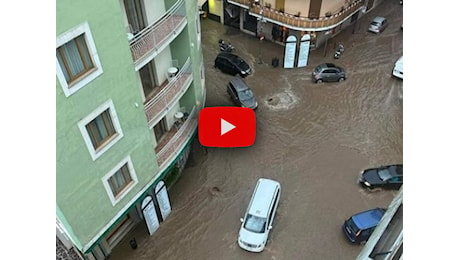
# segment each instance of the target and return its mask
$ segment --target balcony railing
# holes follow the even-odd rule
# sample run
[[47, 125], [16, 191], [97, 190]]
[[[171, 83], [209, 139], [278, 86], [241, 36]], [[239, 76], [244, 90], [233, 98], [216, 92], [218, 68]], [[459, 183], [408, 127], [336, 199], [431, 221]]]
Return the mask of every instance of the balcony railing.
[[130, 41], [130, 47], [134, 63], [138, 63], [142, 59], [155, 51], [161, 50], [163, 46], [169, 43], [172, 36], [178, 34], [186, 24], [186, 17], [185, 0], [180, 0], [172, 6], [158, 21], [145, 28], [133, 37]]
[[161, 118], [179, 99], [188, 88], [191, 83], [193, 79], [190, 58], [188, 58], [184, 65], [179, 71], [176, 76], [170, 79], [169, 83], [161, 90], [151, 99], [144, 104], [144, 108], [149, 126], [151, 126]]
[[177, 127], [179, 129], [174, 129], [175, 132], [173, 136], [168, 139], [166, 143], [163, 147], [156, 147], [160, 148], [157, 154], [157, 161], [160, 168], [161, 169], [168, 167], [172, 160], [177, 157], [190, 138], [194, 133], [197, 127], [197, 110], [194, 106], [189, 115], [185, 121], [179, 125], [173, 127], [173, 128]]
[[265, 6], [257, 5], [253, 4], [253, 1], [249, 0], [230, 0], [227, 2], [237, 4], [240, 6], [244, 6], [249, 10], [252, 15], [261, 16], [271, 20], [276, 21], [284, 25], [288, 25], [294, 27], [304, 30], [311, 30], [323, 28], [332, 27], [338, 24], [343, 21], [349, 16], [360, 9], [365, 4], [363, 0], [356, 0], [345, 6], [329, 16], [320, 17], [316, 19], [306, 17], [298, 16], [279, 11]]

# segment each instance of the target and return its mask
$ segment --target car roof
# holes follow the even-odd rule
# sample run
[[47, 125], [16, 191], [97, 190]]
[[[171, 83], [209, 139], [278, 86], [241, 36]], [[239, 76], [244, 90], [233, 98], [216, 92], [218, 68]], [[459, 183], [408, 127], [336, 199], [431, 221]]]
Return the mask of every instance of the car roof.
[[273, 195], [276, 191], [276, 189], [280, 188], [280, 183], [274, 180], [264, 178], [260, 178], [257, 183], [256, 186], [251, 203], [251, 207], [248, 212], [250, 214], [255, 216], [264, 217], [268, 216], [268, 211], [270, 207], [271, 199]]
[[391, 164], [389, 165], [385, 165], [378, 167], [365, 169], [364, 171], [366, 172], [374, 170], [378, 170], [385, 169], [385, 168], [389, 169], [391, 175], [396, 176], [402, 176], [403, 174], [403, 165], [401, 164]]
[[239, 56], [231, 53], [226, 52], [223, 52], [219, 53], [217, 57], [223, 57], [232, 59], [236, 58], [240, 58]]
[[352, 216], [352, 218], [354, 222], [359, 229], [365, 229], [373, 227], [375, 227], [383, 216], [385, 212], [385, 209], [381, 208], [375, 208], [369, 210], [358, 213]]
[[249, 87], [243, 79], [239, 77], [235, 77], [230, 80], [230, 81], [234, 87], [237, 91], [248, 89]]
[[323, 63], [318, 65], [319, 67], [328, 68], [335, 68], [339, 67], [332, 63]]
[[372, 21], [377, 22], [383, 22], [381, 21], [386, 20], [386, 18], [379, 16], [375, 17]]

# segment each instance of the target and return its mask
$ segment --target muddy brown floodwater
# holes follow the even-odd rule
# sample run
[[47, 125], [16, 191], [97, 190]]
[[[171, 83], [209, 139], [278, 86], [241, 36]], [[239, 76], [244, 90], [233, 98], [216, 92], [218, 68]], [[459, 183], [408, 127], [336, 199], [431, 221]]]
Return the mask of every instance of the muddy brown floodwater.
[[[152, 236], [148, 236], [144, 222], [140, 224], [131, 236], [136, 235], [139, 247], [133, 251], [124, 240], [112, 253], [110, 259], [215, 259], [355, 259], [362, 247], [347, 243], [341, 229], [342, 222], [354, 213], [374, 207], [387, 207], [395, 195], [395, 191], [365, 192], [356, 183], [359, 172], [365, 168], [403, 161], [403, 114], [402, 81], [390, 76], [394, 63], [402, 54], [403, 36], [400, 27], [402, 23], [402, 8], [397, 1], [386, 1], [359, 21], [354, 33], [348, 28], [330, 41], [327, 57], [323, 57], [323, 48], [311, 52], [308, 67], [292, 69], [273, 68], [270, 63], [272, 57], [283, 57], [283, 47], [267, 41], [262, 43], [262, 64], [258, 64], [259, 44], [256, 38], [210, 20], [202, 20], [202, 43], [206, 70], [207, 106], [233, 105], [226, 92], [225, 85], [231, 77], [213, 68], [214, 59], [218, 52], [217, 40], [222, 38], [230, 41], [236, 48], [235, 53], [244, 58], [255, 70], [246, 80], [258, 99], [256, 143], [251, 147], [232, 149], [203, 148], [195, 141], [189, 162], [180, 179], [169, 192], [173, 211], [169, 217]], [[279, 180], [282, 186], [281, 199], [267, 246], [262, 253], [249, 253], [239, 248], [236, 241], [242, 217], [256, 182], [261, 176]], [[332, 61], [344, 67], [348, 74], [348, 79], [340, 83], [313, 84], [311, 80], [311, 72], [314, 66], [324, 61]], [[377, 35], [366, 32], [367, 26], [375, 15], [385, 16], [390, 24], [382, 34]], [[345, 52], [339, 60], [333, 60], [333, 43], [344, 42]]]

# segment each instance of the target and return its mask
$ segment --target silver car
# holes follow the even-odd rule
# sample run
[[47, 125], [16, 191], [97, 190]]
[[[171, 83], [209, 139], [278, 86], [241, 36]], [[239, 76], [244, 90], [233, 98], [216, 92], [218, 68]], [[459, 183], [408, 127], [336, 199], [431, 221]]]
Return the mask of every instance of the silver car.
[[372, 21], [368, 29], [368, 31], [375, 33], [380, 33], [387, 27], [388, 23], [385, 17], [376, 16]]
[[330, 81], [328, 82], [333, 82], [337, 81], [340, 82], [346, 79], [346, 73], [344, 69], [332, 63], [324, 63], [317, 66], [312, 73], [312, 80], [316, 83], [320, 83]]

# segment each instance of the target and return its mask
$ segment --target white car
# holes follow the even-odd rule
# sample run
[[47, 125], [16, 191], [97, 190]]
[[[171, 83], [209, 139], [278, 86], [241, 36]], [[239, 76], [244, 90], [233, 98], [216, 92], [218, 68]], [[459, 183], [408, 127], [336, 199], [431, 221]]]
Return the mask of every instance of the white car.
[[262, 252], [268, 240], [268, 236], [271, 229], [276, 212], [280, 197], [280, 183], [274, 180], [264, 178], [260, 178], [257, 183], [244, 218], [240, 219], [242, 223], [239, 233], [238, 240], [238, 244], [241, 248], [251, 252]]
[[403, 79], [403, 56], [401, 56], [396, 62], [394, 67], [393, 70], [393, 76], [397, 77], [401, 79]]

